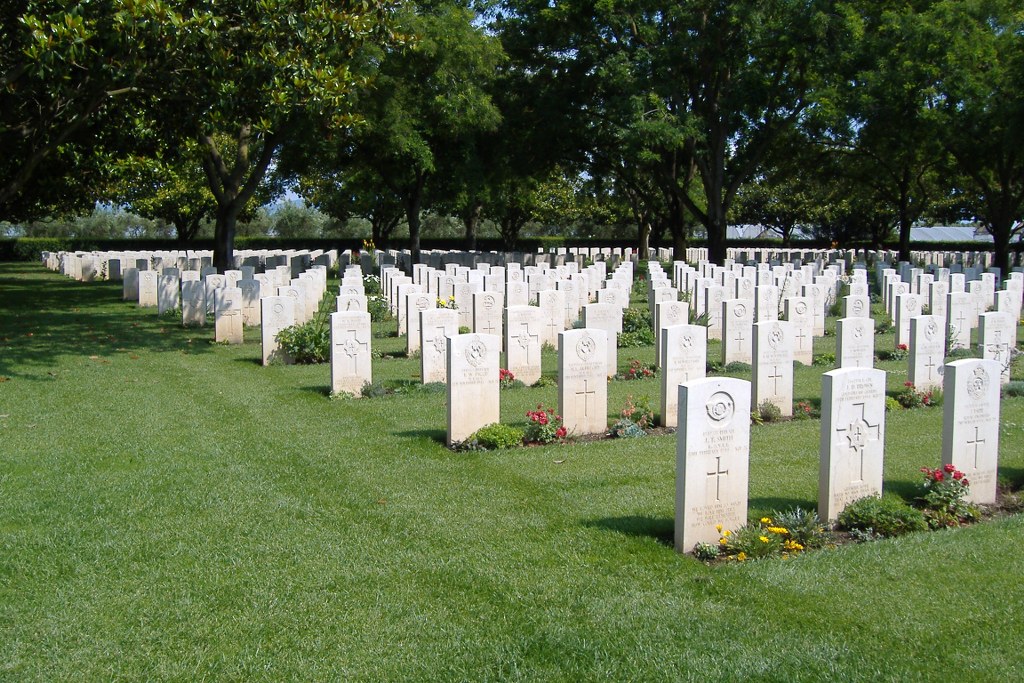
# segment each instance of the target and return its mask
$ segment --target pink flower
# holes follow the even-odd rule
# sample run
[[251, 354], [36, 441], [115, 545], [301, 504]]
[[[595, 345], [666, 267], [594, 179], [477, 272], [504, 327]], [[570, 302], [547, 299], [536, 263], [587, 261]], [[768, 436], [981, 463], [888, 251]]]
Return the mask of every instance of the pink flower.
[[969, 480], [965, 477], [961, 479], [961, 484], [965, 487], [969, 486]]
[[954, 480], [961, 480], [963, 477], [963, 473], [959, 471], [954, 471], [953, 476]]
[[947, 473], [952, 473], [955, 471], [955, 467], [951, 464], [947, 464], [943, 466], [943, 471]]
[[556, 437], [560, 439], [565, 437], [567, 435], [567, 431], [565, 427], [559, 427], [556, 431]]
[[941, 471], [937, 470], [933, 473], [933, 477], [936, 482], [940, 482], [944, 480], [944, 473]]

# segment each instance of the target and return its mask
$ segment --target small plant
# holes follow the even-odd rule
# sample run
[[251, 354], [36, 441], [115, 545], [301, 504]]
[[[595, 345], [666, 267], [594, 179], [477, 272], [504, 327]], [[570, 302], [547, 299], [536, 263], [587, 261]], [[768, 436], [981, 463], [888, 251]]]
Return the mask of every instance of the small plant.
[[618, 438], [634, 438], [646, 436], [646, 431], [633, 421], [627, 418], [619, 418], [612, 426], [609, 430], [609, 435]]
[[769, 517], [762, 517], [759, 522], [746, 525], [734, 531], [723, 529], [721, 525], [715, 525], [719, 533], [719, 553], [730, 559], [742, 562], [751, 559], [759, 559], [775, 556], [788, 557], [804, 550], [805, 546], [791, 537], [790, 530]]
[[384, 297], [377, 295], [373, 295], [367, 294], [367, 311], [370, 315], [372, 322], [385, 322], [393, 319], [388, 302]]
[[472, 329], [468, 326], [461, 325], [463, 326], [459, 326], [458, 330], [458, 334], [470, 334]]
[[641, 396], [634, 400], [633, 396], [629, 395], [626, 400], [626, 404], [621, 412], [621, 417], [629, 420], [635, 423], [642, 429], [647, 429], [653, 426], [654, 420], [654, 413], [647, 396]]
[[437, 298], [436, 300], [437, 308], [440, 308], [452, 310], [457, 310], [458, 308], [454, 296], [450, 296], [446, 298]]
[[1002, 394], [1003, 398], [1024, 396], [1024, 381], [1019, 380], [1015, 380], [1008, 383], [1002, 387]]
[[752, 372], [752, 365], [738, 361], [732, 361], [724, 366], [723, 370], [728, 373], [733, 374], [747, 375]]
[[512, 448], [523, 445], [524, 431], [518, 428], [498, 423], [492, 423], [478, 430], [467, 440], [485, 450], [496, 450]]
[[923, 513], [894, 496], [870, 496], [856, 500], [849, 505], [837, 516], [837, 526], [850, 531], [870, 531], [881, 537], [893, 537], [916, 531], [926, 530], [928, 525]]
[[[514, 374], [510, 370], [503, 368], [499, 368], [499, 385], [501, 389], [506, 389], [514, 387], [517, 381]], [[522, 385], [521, 381], [518, 385]]]
[[811, 365], [818, 366], [833, 367], [836, 363], [836, 357], [834, 353], [825, 352], [814, 356]]
[[719, 546], [703, 542], [700, 542], [695, 545], [693, 553], [695, 558], [701, 561], [708, 562], [712, 561], [718, 558], [720, 553]]
[[630, 359], [628, 369], [624, 372], [617, 375], [615, 379], [626, 380], [636, 380], [647, 379], [655, 376], [657, 372], [656, 367], [652, 364], [644, 364], [638, 359]]
[[366, 275], [363, 279], [364, 292], [368, 298], [372, 296], [379, 296], [381, 293], [381, 286], [380, 277], [373, 275]]
[[879, 359], [885, 361], [897, 361], [906, 360], [908, 353], [908, 348], [907, 344], [903, 344], [901, 343], [894, 349], [890, 351], [880, 351], [878, 354]]
[[798, 401], [794, 403], [793, 410], [793, 419], [798, 420], [820, 418], [820, 413], [814, 405], [807, 401]]
[[622, 323], [623, 331], [617, 336], [617, 348], [633, 348], [653, 345], [655, 342], [654, 333], [651, 328], [651, 316], [647, 310], [629, 307], [624, 310]]
[[304, 323], [287, 327], [280, 331], [276, 338], [283, 353], [290, 357], [298, 364], [318, 364], [327, 362], [330, 354], [330, 331], [329, 322], [330, 306], [325, 303], [330, 295], [325, 295], [317, 312], [312, 319]]
[[758, 424], [776, 422], [782, 419], [782, 409], [767, 399], [757, 405], [757, 413], [760, 415], [761, 422]]
[[903, 410], [903, 407], [898, 400], [891, 396], [886, 396], [885, 401], [885, 412], [895, 412]]
[[904, 408], [908, 409], [941, 405], [941, 391], [939, 402], [935, 401], [936, 390], [921, 391], [917, 390], [912, 382], [906, 381], [904, 387], [894, 397], [897, 402]]
[[562, 422], [562, 417], [555, 413], [554, 409], [549, 408], [545, 409], [542, 404], [538, 404], [537, 409], [533, 411], [527, 411], [526, 416], [529, 420], [523, 438], [524, 443], [547, 444], [565, 439], [568, 433]]
[[379, 380], [374, 382], [365, 382], [362, 387], [360, 393], [363, 398], [377, 398], [389, 395], [394, 392], [383, 385]]
[[788, 529], [790, 538], [800, 544], [806, 549], [826, 547], [832, 544], [834, 540], [833, 536], [814, 510], [806, 510], [797, 507], [784, 511], [774, 511], [770, 517], [777, 526]]
[[923, 512], [929, 526], [933, 529], [958, 526], [964, 523], [976, 521], [979, 516], [979, 509], [963, 500], [969, 491], [970, 483], [966, 476], [951, 464], [947, 464], [940, 468], [933, 469], [926, 467], [921, 468], [924, 478], [923, 484], [925, 492], [921, 499], [923, 506]]
[[555, 386], [556, 384], [555, 380], [550, 377], [542, 376], [531, 386], [537, 388], [541, 388]]

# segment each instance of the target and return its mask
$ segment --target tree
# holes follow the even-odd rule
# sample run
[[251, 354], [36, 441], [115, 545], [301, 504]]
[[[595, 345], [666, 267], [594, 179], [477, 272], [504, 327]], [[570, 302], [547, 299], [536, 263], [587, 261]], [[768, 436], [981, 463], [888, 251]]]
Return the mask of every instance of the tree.
[[214, 265], [222, 270], [232, 268], [234, 240], [238, 218], [260, 189], [281, 146], [300, 130], [314, 126], [327, 136], [353, 125], [352, 103], [355, 92], [368, 84], [370, 76], [364, 68], [367, 50], [380, 45], [393, 45], [398, 39], [393, 31], [396, 0], [348, 0], [344, 2], [287, 0], [231, 0], [192, 9], [166, 71], [169, 78], [159, 104], [161, 111], [176, 112], [159, 120], [168, 127], [168, 135], [192, 136], [202, 148], [202, 166], [216, 204]]
[[24, 0], [4, 3], [0, 11], [0, 167], [0, 213], [7, 218], [31, 218], [52, 213], [62, 213], [91, 206], [95, 200], [94, 191], [107, 181], [103, 172], [112, 155], [122, 153], [121, 145], [131, 145], [130, 135], [115, 135], [115, 129], [134, 126], [136, 122], [125, 101], [160, 81], [158, 65], [173, 47], [167, 27], [179, 25], [179, 17], [160, 0], [136, 0], [129, 9], [114, 0], [70, 4], [53, 0]]
[[1024, 90], [1024, 19], [1018, 3], [1007, 0], [965, 0], [961, 2], [946, 1], [938, 3], [929, 15], [934, 32], [932, 36], [940, 66], [932, 108], [939, 127], [944, 133], [942, 140], [963, 178], [961, 199], [982, 221], [994, 240], [995, 264], [1007, 276], [1010, 264], [1009, 247], [1013, 237], [1020, 235], [1024, 226], [1024, 103], [1019, 94]]
[[419, 260], [421, 215], [430, 194], [430, 184], [447, 161], [458, 158], [457, 151], [471, 143], [479, 133], [495, 130], [502, 118], [486, 87], [503, 57], [499, 42], [474, 24], [474, 12], [452, 1], [411, 5], [401, 19], [402, 27], [417, 38], [415, 45], [405, 50], [382, 53], [376, 57], [380, 63], [376, 88], [360, 98], [357, 110], [366, 123], [353, 129], [350, 167], [343, 168], [343, 175], [379, 179], [390, 196], [400, 198], [409, 230], [413, 262]]

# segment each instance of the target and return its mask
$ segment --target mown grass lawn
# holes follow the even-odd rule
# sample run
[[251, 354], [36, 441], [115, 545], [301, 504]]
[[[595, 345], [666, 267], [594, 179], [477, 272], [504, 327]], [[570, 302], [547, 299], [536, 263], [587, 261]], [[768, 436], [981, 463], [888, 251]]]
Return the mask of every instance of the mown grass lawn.
[[[675, 441], [674, 435], [487, 453], [454, 453], [444, 447], [444, 394], [413, 390], [376, 399], [329, 400], [327, 366], [260, 367], [258, 332], [238, 348], [212, 344], [212, 329], [191, 330], [120, 300], [119, 284], [72, 282], [32, 264], [1, 264], [0, 286], [0, 680], [666, 680], [1020, 680], [1024, 675], [1020, 644], [1024, 638], [1024, 518], [1016, 516], [965, 528], [806, 554], [795, 559], [708, 567], [672, 549]], [[784, 506], [816, 506], [819, 422], [813, 419], [752, 428], [750, 497], [752, 516]], [[921, 466], [940, 462], [941, 409], [920, 409], [887, 415], [886, 488], [913, 497]], [[1003, 401], [999, 473], [1019, 485], [1024, 482], [1024, 398]], [[418, 361], [401, 357], [402, 340], [382, 335], [373, 342], [387, 356], [374, 362], [375, 377], [393, 386], [417, 380]], [[556, 402], [556, 388], [503, 390], [502, 421], [523, 426], [527, 409]], [[616, 416], [629, 393], [657, 399], [657, 380], [611, 383], [608, 418]], [[819, 400], [822, 367], [796, 367], [796, 399]], [[905, 380], [905, 362], [884, 362], [892, 390]], [[654, 359], [648, 348], [620, 351], [620, 362]], [[817, 340], [816, 351], [835, 351], [831, 337]], [[892, 336], [879, 335], [875, 348], [891, 348]], [[554, 374], [555, 357], [545, 354], [545, 374]]]

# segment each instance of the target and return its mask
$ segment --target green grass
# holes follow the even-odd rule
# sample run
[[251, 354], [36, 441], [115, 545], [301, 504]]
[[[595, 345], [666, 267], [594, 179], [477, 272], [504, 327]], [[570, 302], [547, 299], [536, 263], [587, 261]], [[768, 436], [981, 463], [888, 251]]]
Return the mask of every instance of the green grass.
[[[258, 333], [239, 348], [213, 344], [211, 329], [189, 330], [121, 301], [117, 284], [77, 284], [30, 264], [2, 264], [0, 273], [0, 397], [0, 680], [638, 680], [1014, 680], [1024, 676], [1020, 655], [1024, 519], [1014, 517], [966, 528], [808, 554], [793, 560], [709, 567], [672, 550], [675, 438], [667, 436], [485, 453], [454, 453], [444, 448], [444, 395], [413, 391], [375, 399], [329, 400], [327, 366], [260, 367]], [[818, 420], [762, 425], [752, 429], [751, 515], [791, 505], [816, 505]], [[941, 445], [941, 409], [889, 413], [886, 432], [886, 488], [912, 497], [921, 466], [938, 464]], [[1024, 398], [1003, 402], [1000, 473], [1024, 483]], [[402, 357], [402, 340], [384, 335], [373, 345], [391, 356], [374, 362], [374, 378], [396, 386], [416, 380], [418, 361]], [[524, 425], [526, 409], [556, 403], [556, 388], [502, 391], [502, 421]], [[657, 380], [611, 383], [608, 418], [615, 416], [629, 394], [658, 398]], [[796, 397], [818, 401], [822, 368], [796, 367]], [[891, 390], [903, 385], [906, 363], [888, 362]], [[619, 362], [654, 360], [648, 348], [623, 350]], [[834, 338], [817, 339], [815, 352], [834, 351]], [[544, 372], [554, 374], [555, 354], [544, 354]]]

